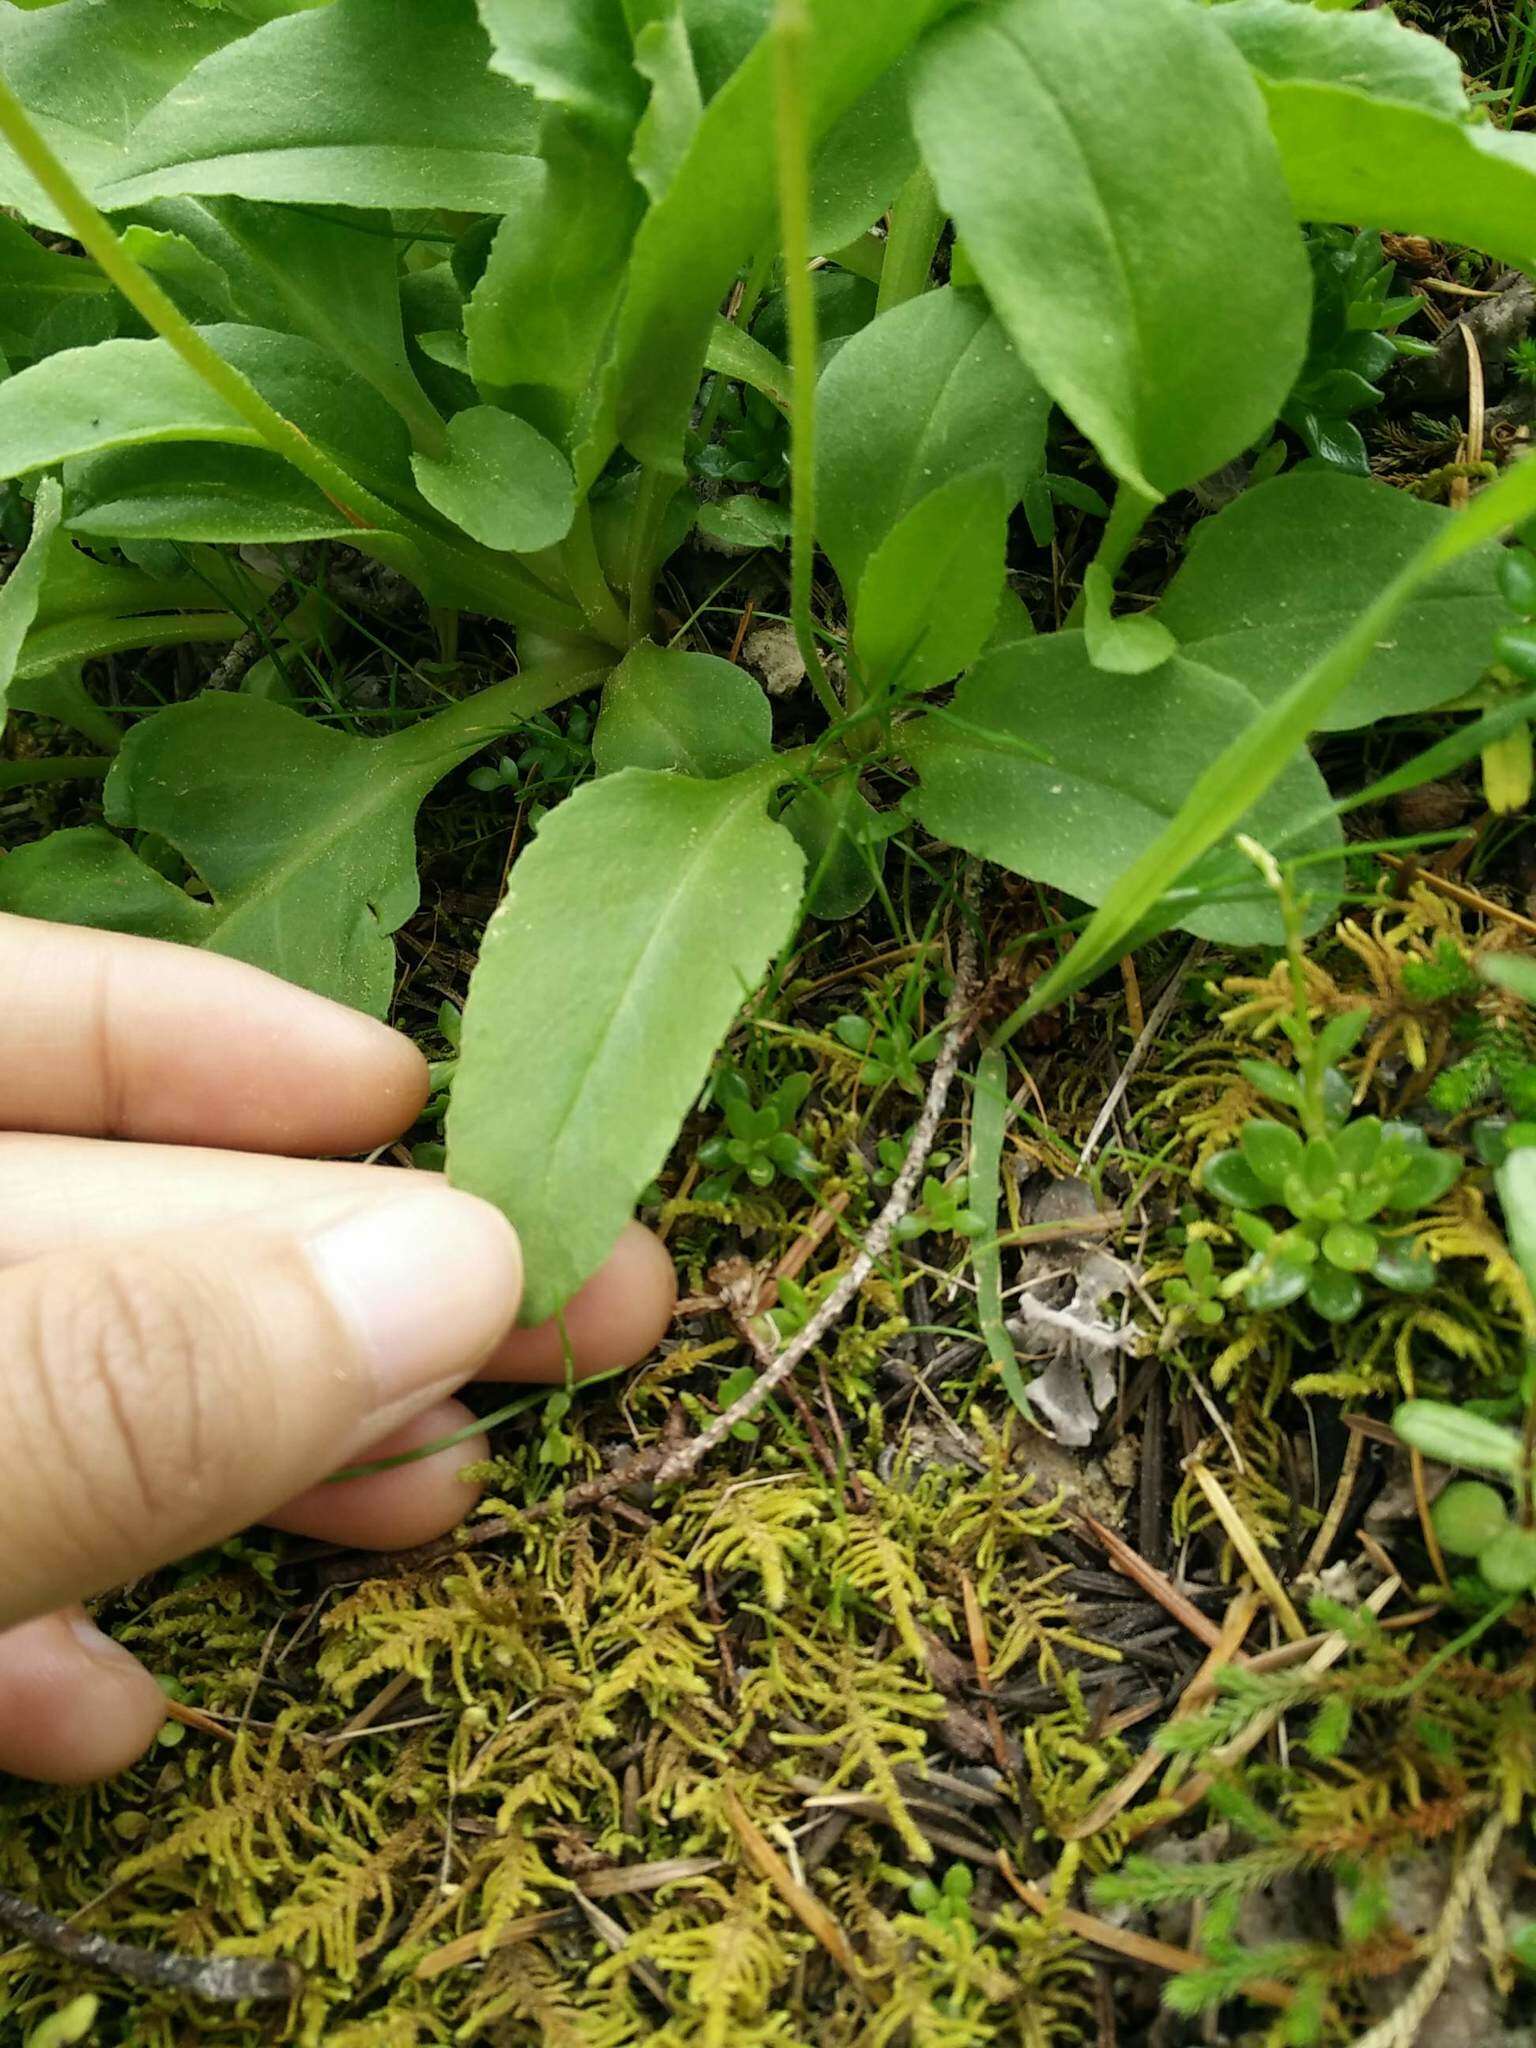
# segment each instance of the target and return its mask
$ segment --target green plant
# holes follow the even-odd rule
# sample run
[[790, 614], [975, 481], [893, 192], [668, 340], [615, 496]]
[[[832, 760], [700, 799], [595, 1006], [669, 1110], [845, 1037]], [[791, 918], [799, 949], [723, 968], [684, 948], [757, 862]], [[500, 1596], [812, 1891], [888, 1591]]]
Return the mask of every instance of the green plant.
[[1212, 1247], [1207, 1240], [1195, 1238], [1188, 1241], [1182, 1256], [1182, 1273], [1172, 1277], [1163, 1284], [1162, 1295], [1166, 1305], [1205, 1327], [1219, 1326], [1226, 1318]]
[[974, 1879], [969, 1865], [957, 1862], [949, 1865], [939, 1882], [928, 1876], [917, 1877], [908, 1887], [908, 1900], [912, 1910], [939, 1925], [959, 1923], [971, 1925], [971, 1900], [974, 1888]]
[[[1338, 1063], [1351, 1052], [1372, 1020], [1368, 1006], [1342, 1012], [1317, 1029], [1310, 1013], [1301, 940], [1301, 918], [1289, 885], [1272, 857], [1251, 842], [1243, 842], [1277, 898], [1285, 928], [1292, 1004], [1278, 1019], [1296, 1057], [1294, 1070], [1269, 1061], [1241, 1060], [1239, 1070], [1257, 1092], [1291, 1111], [1295, 1124], [1252, 1118], [1240, 1130], [1237, 1147], [1213, 1154], [1202, 1167], [1202, 1186], [1231, 1210], [1230, 1224], [1251, 1251], [1245, 1267], [1220, 1284], [1223, 1297], [1239, 1295], [1253, 1311], [1276, 1309], [1304, 1296], [1315, 1311], [1333, 1323], [1352, 1320], [1366, 1303], [1362, 1274], [1397, 1292], [1422, 1293], [1433, 1284], [1434, 1267], [1424, 1252], [1389, 1233], [1394, 1220], [1426, 1209], [1441, 1199], [1461, 1175], [1462, 1163], [1454, 1153], [1433, 1148], [1418, 1125], [1350, 1115], [1354, 1091]], [[1284, 1209], [1293, 1220], [1278, 1227], [1259, 1212]]]
[[780, 1173], [807, 1186], [824, 1171], [813, 1153], [795, 1134], [795, 1125], [812, 1086], [812, 1076], [804, 1072], [789, 1075], [772, 1090], [760, 1107], [754, 1105], [746, 1080], [732, 1067], [718, 1069], [712, 1084], [713, 1099], [723, 1113], [725, 1129], [706, 1139], [699, 1147], [699, 1159], [710, 1171], [695, 1190], [700, 1201], [721, 1200], [730, 1194], [743, 1174], [755, 1188], [767, 1188]]
[[[1314, 917], [1339, 900], [1343, 814], [1306, 747], [1308, 736], [1457, 702], [1479, 684], [1499, 624], [1498, 536], [1536, 512], [1536, 468], [1517, 466], [1455, 516], [1354, 475], [1276, 475], [1203, 523], [1153, 614], [1115, 615], [1115, 578], [1152, 511], [1270, 436], [1305, 364], [1314, 290], [1300, 226], [1381, 219], [1527, 261], [1536, 145], [1477, 123], [1450, 53], [1390, 17], [1262, 0], [981, 0], [776, 0], [721, 11], [437, 0], [430, 36], [407, 0], [197, 7], [169, 41], [155, 0], [67, 1], [0, 13], [0, 270], [5, 282], [0, 472], [32, 498], [26, 550], [0, 596], [0, 708], [92, 729], [103, 821], [51, 833], [0, 862], [0, 908], [131, 928], [236, 955], [376, 1012], [395, 984], [391, 937], [418, 901], [412, 822], [429, 790], [494, 744], [481, 777], [550, 805], [515, 862], [471, 985], [445, 1133], [449, 1173], [514, 1216], [528, 1252], [527, 1316], [551, 1315], [596, 1266], [661, 1162], [745, 996], [810, 910], [834, 917], [869, 899], [888, 822], [992, 861], [1088, 906], [1076, 942], [989, 1033], [997, 1045], [1158, 928], [1248, 945], [1277, 937], [1274, 911], [1229, 844], [1239, 824], [1310, 868]], [[440, 635], [439, 708], [375, 737], [226, 689], [136, 714], [124, 737], [78, 684], [80, 662], [124, 649], [273, 638], [286, 551], [344, 544], [423, 594]], [[811, 690], [779, 721], [751, 675], [675, 630], [657, 587], [719, 476], [778, 487], [788, 419], [788, 505], [725, 517], [759, 546], [789, 530], [789, 607]], [[1080, 602], [1063, 631], [1038, 635], [1006, 582], [1011, 512], [1075, 494], [1044, 466], [1051, 407], [1059, 407], [1116, 481]], [[451, 656], [459, 613], [511, 628], [519, 670], [464, 696]], [[1343, 326], [1378, 356], [1393, 308], [1367, 250], [1351, 244]], [[928, 1048], [887, 1021], [861, 1050], [910, 1091]], [[333, 624], [322, 577], [280, 625], [283, 648], [310, 649]], [[1477, 747], [1512, 730], [1502, 703], [1438, 748]], [[1407, 1185], [1397, 1135], [1354, 1172]], [[964, 244], [950, 286], [931, 279], [946, 221]], [[853, 282], [812, 287], [812, 262]], [[870, 796], [903, 792], [886, 822]]]
[[1281, 411], [1281, 419], [1302, 439], [1312, 457], [1334, 469], [1363, 476], [1370, 473], [1364, 441], [1353, 416], [1381, 405], [1385, 396], [1379, 381], [1402, 355], [1434, 352], [1431, 345], [1392, 331], [1423, 308], [1418, 294], [1391, 297], [1396, 267], [1383, 257], [1380, 235], [1370, 232], [1351, 233], [1325, 225], [1308, 231], [1307, 243], [1313, 276], [1312, 320], [1304, 369]]

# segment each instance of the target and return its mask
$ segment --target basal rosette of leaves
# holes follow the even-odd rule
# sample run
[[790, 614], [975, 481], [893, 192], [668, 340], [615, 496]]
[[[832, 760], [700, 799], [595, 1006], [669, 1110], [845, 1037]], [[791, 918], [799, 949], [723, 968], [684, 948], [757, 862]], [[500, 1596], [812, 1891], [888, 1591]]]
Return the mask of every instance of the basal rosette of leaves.
[[[595, 776], [551, 812], [516, 860], [473, 978], [448, 1124], [449, 1172], [508, 1211], [528, 1248], [528, 1316], [548, 1316], [598, 1263], [677, 1132], [735, 1015], [804, 914], [851, 915], [877, 885], [884, 834], [908, 824], [1077, 899], [1094, 914], [1026, 1008], [1052, 1003], [1149, 932], [1175, 925], [1232, 945], [1274, 941], [1274, 908], [1230, 843], [1237, 828], [1308, 868], [1314, 917], [1338, 900], [1342, 810], [1307, 750], [1308, 736], [1456, 703], [1492, 664], [1500, 534], [1536, 513], [1536, 468], [1518, 466], [1454, 516], [1360, 477], [1295, 468], [1206, 519], [1153, 613], [1116, 614], [1114, 580], [1152, 508], [1270, 439], [1305, 361], [1312, 300], [1302, 221], [1443, 234], [1517, 264], [1536, 259], [1536, 140], [1491, 129], [1468, 106], [1450, 53], [1389, 18], [1272, 0], [735, 0], [735, 4], [517, 0], [66, 0], [0, 11], [0, 321], [0, 470], [32, 505], [30, 545], [0, 595], [0, 710], [73, 720], [114, 752], [98, 825], [56, 833], [0, 863], [0, 908], [131, 929], [235, 954], [376, 1012], [388, 1001], [394, 933], [418, 900], [412, 820], [426, 792], [482, 746], [579, 692], [593, 695]], [[142, 717], [118, 747], [76, 677], [97, 654], [240, 635], [220, 548], [335, 540], [405, 576], [440, 613], [480, 613], [513, 629], [519, 673], [381, 740], [356, 739], [258, 698], [216, 693]], [[824, 717], [810, 738], [776, 751], [772, 705], [742, 669], [654, 637], [656, 578], [699, 514], [700, 453], [722, 416], [753, 442], [712, 467], [760, 491], [708, 516], [724, 539], [794, 547], [795, 621]], [[1042, 483], [1053, 407], [1090, 442], [1119, 487], [1078, 611], [1039, 637], [1005, 579], [1010, 516]], [[874, 770], [917, 779], [898, 820], [871, 808]], [[191, 895], [140, 855], [144, 835], [175, 850], [202, 887]], [[752, 330], [777, 278], [788, 364]], [[936, 287], [932, 260], [951, 221], [967, 260]], [[837, 277], [836, 334], [818, 351], [815, 312]], [[812, 598], [812, 544], [831, 569]]]

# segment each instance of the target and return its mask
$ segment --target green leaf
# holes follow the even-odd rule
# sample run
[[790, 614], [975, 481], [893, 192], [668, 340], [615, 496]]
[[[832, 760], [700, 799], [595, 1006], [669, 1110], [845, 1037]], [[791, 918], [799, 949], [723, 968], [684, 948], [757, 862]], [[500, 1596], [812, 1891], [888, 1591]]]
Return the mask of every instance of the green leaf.
[[513, 870], [508, 892], [487, 931], [465, 1009], [461, 1059], [448, 1118], [449, 1172], [454, 1183], [495, 1202], [516, 1223], [528, 1265], [523, 1317], [533, 1323], [552, 1315], [604, 1259], [643, 1186], [656, 1174], [739, 1004], [792, 930], [801, 884], [802, 860], [789, 835], [765, 816], [761, 775], [708, 783], [628, 768], [583, 788], [549, 815]]
[[484, 395], [506, 402], [564, 445], [570, 445], [572, 430], [604, 359], [644, 198], [621, 157], [575, 121], [547, 118], [533, 173], [508, 207], [464, 314], [471, 372]]
[[922, 498], [886, 536], [867, 563], [859, 588], [854, 635], [855, 654], [871, 689], [914, 694], [936, 687], [966, 669], [981, 652], [993, 630], [1004, 583], [1009, 491], [1000, 472], [986, 470], [957, 477]]
[[1353, 1271], [1340, 1270], [1336, 1264], [1320, 1263], [1310, 1273], [1306, 1290], [1308, 1304], [1327, 1320], [1340, 1323], [1352, 1320], [1364, 1304], [1364, 1289]]
[[33, 510], [32, 528], [27, 547], [0, 587], [0, 734], [4, 731], [9, 696], [25, 641], [37, 615], [46, 570], [52, 554], [61, 511], [61, 489], [56, 480], [44, 479], [39, 486]]
[[1509, 1524], [1491, 1539], [1478, 1556], [1478, 1569], [1486, 1583], [1496, 1592], [1513, 1593], [1524, 1591], [1536, 1585], [1536, 1530]]
[[1146, 613], [1117, 617], [1113, 613], [1113, 582], [1106, 567], [1094, 562], [1085, 572], [1083, 586], [1084, 605], [1083, 628], [1089, 656], [1096, 668], [1112, 674], [1141, 675], [1159, 667], [1175, 653], [1177, 642], [1164, 624]]
[[[279, 206], [226, 197], [202, 207], [217, 235], [220, 254], [233, 249], [236, 268], [229, 285], [249, 320], [267, 325], [262, 307], [275, 302], [281, 324], [321, 345], [374, 387], [405, 418], [419, 444], [431, 449], [442, 437], [442, 425], [411, 369], [403, 335], [395, 228], [388, 214], [341, 207]], [[198, 202], [181, 202], [189, 212]], [[176, 202], [162, 202], [169, 213]]]
[[1352, 1274], [1370, 1271], [1378, 1254], [1378, 1240], [1374, 1231], [1360, 1224], [1341, 1222], [1332, 1225], [1325, 1234], [1322, 1243], [1323, 1256], [1335, 1267]]
[[628, 768], [667, 770], [710, 779], [733, 775], [770, 758], [772, 751], [772, 709], [760, 685], [741, 668], [714, 655], [661, 648], [646, 641], [632, 647], [607, 684], [593, 739], [593, 757], [602, 775]]
[[[1303, 364], [1310, 282], [1276, 153], [1251, 74], [1204, 10], [1175, 0], [1003, 0], [935, 31], [921, 53], [913, 113], [921, 150], [994, 308], [1036, 376], [1123, 480], [1158, 497], [1197, 481], [1251, 445], [1273, 421]], [[998, 147], [1007, 135], [1028, 139], [1019, 149]]]
[[[584, 484], [596, 475], [619, 440], [642, 462], [676, 475], [681, 472], [684, 435], [712, 320], [742, 265], [774, 230], [773, 52], [767, 38], [759, 41], [706, 105], [694, 137], [663, 198], [650, 208], [636, 237], [614, 348], [611, 385], [594, 420], [577, 469]], [[928, 24], [953, 8], [957, 0], [883, 0], [879, 8], [851, 8], [845, 0], [805, 0], [811, 33], [805, 124], [813, 147], [903, 53]], [[693, 49], [703, 80], [698, 34]]]
[[1231, 33], [1256, 71], [1298, 218], [1353, 223], [1421, 234], [1475, 247], [1522, 268], [1536, 267], [1536, 138], [1474, 121], [1458, 96], [1452, 99], [1444, 55], [1425, 37], [1371, 16], [1317, 15], [1288, 3], [1258, 13], [1236, 0], [1210, 10], [1207, 20]]
[[1392, 1211], [1406, 1212], [1427, 1208], [1440, 1199], [1460, 1178], [1463, 1163], [1454, 1153], [1424, 1148], [1417, 1148], [1405, 1171], [1394, 1183], [1386, 1205]]
[[65, 923], [88, 924], [99, 928], [196, 945], [202, 944], [209, 927], [209, 909], [141, 860], [122, 839], [102, 826], [60, 830], [10, 854], [0, 866], [0, 910]]
[[836, 922], [856, 915], [874, 896], [884, 856], [884, 840], [873, 841], [867, 832], [878, 816], [859, 789], [857, 774], [850, 772], [829, 786], [804, 789], [786, 807], [781, 820], [806, 856], [807, 910], [820, 919]]
[[684, 16], [679, 8], [649, 21], [635, 34], [634, 65], [651, 86], [647, 108], [635, 131], [629, 162], [634, 175], [653, 201], [662, 197], [686, 156], [703, 111], [703, 97]]
[[529, 177], [537, 119], [532, 96], [490, 70], [490, 47], [471, 0], [433, 0], [428, 21], [418, 0], [331, 0], [331, 4], [271, 22], [198, 63], [138, 125], [117, 175], [97, 189], [97, 202], [112, 212], [167, 194], [211, 194], [362, 207], [421, 207], [500, 212], [515, 204]]
[[[938, 711], [900, 729], [900, 744], [923, 778], [917, 814], [936, 836], [1094, 904], [1103, 900], [1129, 865], [1157, 841], [1211, 761], [1253, 724], [1259, 708], [1241, 685], [1178, 656], [1129, 687], [1092, 667], [1081, 634], [1067, 630], [988, 656], [960, 685], [951, 711]], [[1227, 943], [1272, 943], [1280, 935], [1276, 912], [1249, 887], [1251, 867], [1232, 851], [1214, 848], [1193, 865], [1160, 907], [1168, 922]], [[1317, 767], [1304, 752], [1288, 760], [1240, 828], [1267, 844], [1289, 837], [1288, 851], [1329, 851], [1340, 845], [1337, 822], [1318, 818], [1327, 798]], [[1312, 913], [1323, 918], [1331, 895], [1326, 868], [1317, 871]], [[1203, 901], [1235, 886], [1246, 900]], [[1029, 759], [1029, 748], [1043, 750], [1047, 760]]]
[[458, 760], [484, 742], [484, 730], [447, 734], [435, 719], [380, 741], [351, 738], [255, 697], [214, 694], [160, 711], [129, 732], [106, 785], [104, 807], [110, 822], [126, 830], [152, 833], [175, 848], [207, 887], [212, 901], [196, 900], [154, 874], [122, 842], [96, 828], [57, 833], [0, 861], [0, 909], [182, 940], [244, 960], [376, 1015], [385, 1012], [393, 986], [394, 954], [389, 936], [415, 909], [419, 892], [412, 821], [422, 797]]
[[575, 512], [574, 484], [569, 464], [559, 450], [526, 421], [494, 406], [474, 406], [454, 415], [447, 425], [447, 453], [441, 458], [417, 453], [411, 466], [422, 495], [441, 513], [489, 548], [529, 553], [556, 543], [569, 531]]
[[1371, 1268], [1373, 1277], [1395, 1291], [1411, 1294], [1425, 1294], [1435, 1285], [1436, 1273], [1433, 1261], [1417, 1244], [1390, 1241], [1382, 1243]]
[[0, 214], [0, 336], [13, 369], [39, 351], [32, 346], [36, 331], [59, 307], [104, 300], [111, 294], [111, 286], [95, 265], [84, 258], [48, 251], [15, 220]]
[[[162, 340], [115, 339], [50, 356], [0, 384], [0, 476], [15, 476], [69, 459], [131, 445], [164, 442], [215, 441], [263, 448], [258, 433]], [[205, 336], [280, 413], [332, 450], [358, 475], [390, 487], [408, 479], [407, 440], [399, 418], [375, 393], [317, 345], [297, 336], [232, 324], [203, 329]]]
[[[232, 13], [180, 0], [65, 0], [37, 12], [0, 9], [0, 71], [73, 177], [90, 192], [120, 171], [135, 124], [199, 61], [246, 31]], [[55, 231], [67, 234], [68, 226], [10, 151], [0, 147], [0, 203]]]
[[561, 0], [559, 5], [528, 4], [528, 0], [478, 0], [480, 18], [492, 43], [491, 67], [531, 91], [542, 101], [567, 108], [619, 140], [626, 140], [645, 103], [644, 87], [633, 66], [629, 29], [622, 0]]
[[[1196, 527], [1189, 553], [1156, 611], [1188, 657], [1236, 678], [1265, 704], [1282, 694], [1297, 674], [1321, 656], [1378, 591], [1454, 520], [1454, 514], [1379, 483], [1318, 470], [1285, 474], [1244, 493], [1225, 509]], [[1321, 717], [1324, 730], [1346, 729], [1443, 703], [1473, 688], [1490, 662], [1492, 637], [1508, 616], [1495, 584], [1501, 549], [1492, 544], [1474, 551], [1424, 582], [1350, 683]]]
[[1536, 1298], [1536, 1147], [1526, 1147], [1510, 1151], [1495, 1177], [1510, 1244], [1532, 1294]]
[[1275, 1191], [1282, 1189], [1288, 1176], [1300, 1167], [1303, 1154], [1302, 1141], [1293, 1129], [1270, 1121], [1258, 1119], [1244, 1125], [1238, 1136], [1242, 1157], [1270, 1193], [1269, 1199], [1275, 1199]]
[[789, 513], [776, 499], [744, 494], [700, 506], [695, 524], [699, 533], [713, 541], [737, 548], [778, 547], [788, 538], [791, 524]]
[[852, 602], [872, 553], [908, 512], [940, 486], [984, 468], [1000, 473], [1014, 499], [1043, 467], [1048, 401], [980, 297], [946, 289], [921, 296], [887, 313], [850, 338], [823, 372], [818, 387], [817, 529], [819, 539]]
[[1477, 971], [1484, 980], [1513, 994], [1527, 1004], [1536, 1005], [1536, 958], [1519, 955], [1482, 955], [1477, 962]]
[[329, 538], [356, 538], [356, 529], [319, 491], [279, 456], [261, 449], [204, 443], [123, 448], [66, 466], [68, 525], [77, 532], [102, 538], [231, 543], [278, 543]]
[[1203, 1189], [1231, 1207], [1246, 1210], [1256, 1210], [1273, 1204], [1275, 1199], [1273, 1188], [1260, 1178], [1242, 1154], [1234, 1149], [1213, 1154], [1201, 1168], [1201, 1185]]
[[1256, 70], [1271, 80], [1323, 81], [1375, 97], [1403, 101], [1458, 120], [1467, 114], [1460, 65], [1452, 52], [1430, 35], [1405, 28], [1388, 10], [1342, 13], [1331, 17], [1315, 8], [1300, 8], [1291, 0], [1226, 0], [1212, 17]]
[[1436, 1535], [1445, 1550], [1456, 1556], [1476, 1557], [1509, 1523], [1509, 1511], [1505, 1495], [1483, 1481], [1455, 1481], [1445, 1487], [1433, 1504], [1431, 1516]]
[[813, 256], [832, 253], [851, 243], [884, 214], [919, 162], [908, 106], [913, 68], [910, 56], [892, 67], [830, 129], [813, 158], [811, 177], [810, 249]]
[[1521, 1438], [1516, 1431], [1445, 1403], [1416, 1399], [1400, 1404], [1391, 1418], [1394, 1431], [1407, 1445], [1438, 1461], [1513, 1476], [1520, 1468], [1522, 1452]]

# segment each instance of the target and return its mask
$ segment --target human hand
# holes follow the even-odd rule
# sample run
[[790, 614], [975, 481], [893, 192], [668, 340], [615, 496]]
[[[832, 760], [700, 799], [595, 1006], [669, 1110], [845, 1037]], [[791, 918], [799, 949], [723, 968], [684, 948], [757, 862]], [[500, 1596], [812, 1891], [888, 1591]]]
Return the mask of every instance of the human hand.
[[[147, 1671], [91, 1626], [77, 1602], [261, 1520], [304, 1535], [372, 1548], [414, 1544], [452, 1527], [474, 1503], [457, 1472], [488, 1452], [481, 1437], [391, 1471], [328, 1486], [327, 1472], [433, 1442], [474, 1420], [449, 1394], [466, 1379], [560, 1380], [564, 1367], [558, 1330], [512, 1328], [522, 1285], [517, 1238], [498, 1211], [432, 1176], [295, 1155], [362, 1152], [391, 1140], [417, 1116], [427, 1093], [426, 1063], [409, 1041], [380, 1024], [231, 960], [155, 942], [0, 916], [0, 1511], [0, 1770], [77, 1783], [122, 1769], [150, 1743], [163, 1717], [164, 1696]], [[565, 1314], [578, 1373], [632, 1364], [654, 1347], [674, 1306], [673, 1269], [659, 1241], [635, 1224]]]

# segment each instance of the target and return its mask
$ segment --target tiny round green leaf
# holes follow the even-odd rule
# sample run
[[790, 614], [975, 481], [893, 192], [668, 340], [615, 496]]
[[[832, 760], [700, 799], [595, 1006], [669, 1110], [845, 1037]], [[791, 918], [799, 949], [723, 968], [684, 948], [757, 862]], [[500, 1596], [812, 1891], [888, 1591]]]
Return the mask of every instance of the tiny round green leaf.
[[574, 477], [564, 455], [529, 423], [495, 406], [473, 406], [453, 416], [446, 428], [448, 447], [445, 456], [414, 455], [411, 466], [419, 489], [432, 506], [482, 545], [512, 552], [533, 552], [557, 543], [569, 532], [575, 509]]
[[1536, 1583], [1536, 1531], [1509, 1525], [1497, 1534], [1478, 1554], [1478, 1569], [1489, 1586], [1499, 1592], [1512, 1593], [1526, 1590]]
[[1477, 1557], [1506, 1527], [1509, 1519], [1507, 1501], [1495, 1488], [1483, 1481], [1461, 1480], [1447, 1485], [1432, 1507], [1431, 1518], [1437, 1538], [1446, 1551], [1456, 1556]]

